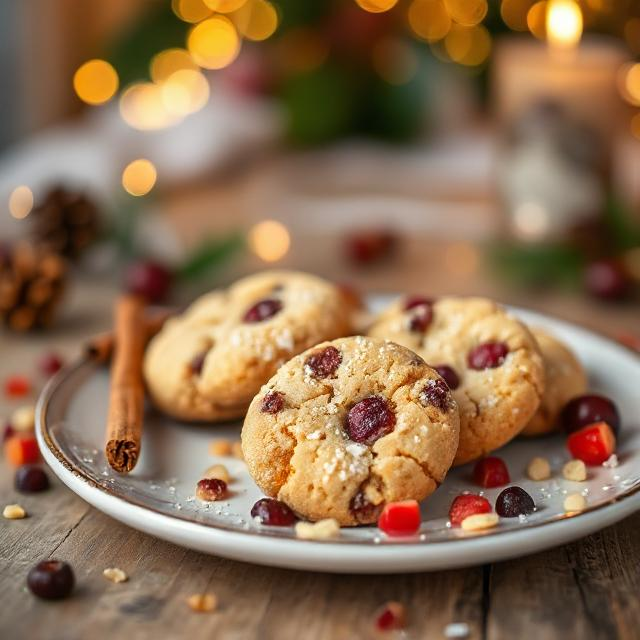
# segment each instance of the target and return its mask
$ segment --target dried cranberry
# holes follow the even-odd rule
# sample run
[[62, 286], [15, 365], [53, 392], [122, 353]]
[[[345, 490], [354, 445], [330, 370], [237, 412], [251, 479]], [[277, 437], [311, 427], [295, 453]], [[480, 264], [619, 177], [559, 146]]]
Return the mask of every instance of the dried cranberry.
[[459, 377], [455, 370], [451, 367], [447, 365], [438, 365], [433, 367], [436, 371], [444, 380], [447, 384], [450, 389], [453, 390], [457, 389], [460, 383]]
[[577, 397], [571, 400], [564, 408], [561, 414], [561, 423], [564, 429], [568, 433], [574, 432], [585, 426], [598, 422], [606, 422], [617, 436], [621, 425], [620, 415], [614, 403], [606, 397], [594, 394], [590, 394]]
[[70, 594], [74, 587], [75, 579], [73, 572], [69, 564], [58, 560], [46, 560], [39, 563], [28, 572], [27, 583], [28, 587], [33, 594], [41, 598], [50, 600], [66, 598]]
[[360, 401], [351, 408], [347, 417], [347, 431], [351, 440], [360, 443], [371, 445], [377, 440], [392, 431], [396, 423], [396, 417], [387, 400], [379, 396], [370, 396]]
[[489, 456], [478, 461], [474, 467], [473, 474], [473, 479], [477, 485], [487, 488], [491, 488], [500, 486], [510, 483], [510, 478], [508, 469], [505, 463], [501, 458], [493, 456]]
[[370, 264], [384, 259], [390, 256], [397, 244], [397, 239], [396, 235], [388, 231], [372, 230], [366, 231], [357, 231], [348, 236], [345, 243], [345, 248], [347, 256], [352, 262], [359, 264]]
[[501, 342], [487, 342], [477, 346], [468, 353], [468, 364], [470, 368], [477, 370], [481, 370], [489, 368], [495, 368], [501, 365], [509, 352], [507, 345]]
[[61, 369], [63, 365], [63, 359], [55, 353], [51, 352], [44, 355], [41, 359], [39, 363], [39, 367], [42, 374], [48, 377], [51, 377]]
[[605, 260], [596, 260], [587, 266], [584, 273], [584, 285], [586, 289], [592, 296], [606, 300], [619, 300], [625, 298], [629, 291], [630, 279], [622, 265], [614, 260]]
[[420, 400], [425, 406], [430, 405], [434, 406], [441, 411], [446, 411], [448, 408], [451, 400], [450, 389], [444, 380], [437, 379], [435, 380], [429, 380], [420, 395]]
[[376, 521], [381, 513], [383, 506], [381, 505], [375, 505], [368, 500], [362, 491], [357, 492], [350, 502], [350, 510], [355, 519], [362, 524], [368, 524]]
[[193, 375], [200, 375], [202, 371], [206, 357], [208, 352], [201, 352], [193, 357], [189, 364], [189, 369]]
[[27, 464], [19, 467], [16, 471], [14, 482], [15, 489], [22, 493], [34, 493], [44, 491], [49, 488], [49, 478], [41, 467]]
[[513, 486], [505, 489], [500, 493], [496, 501], [496, 513], [502, 517], [511, 518], [531, 514], [535, 509], [535, 504], [531, 496], [525, 490], [518, 486]]
[[404, 310], [408, 311], [417, 307], [424, 306], [431, 307], [433, 303], [432, 299], [420, 296], [409, 296], [405, 301], [404, 306]]
[[335, 373], [342, 361], [342, 355], [339, 350], [332, 346], [329, 346], [310, 355], [305, 362], [305, 368], [309, 369], [314, 377], [320, 379], [330, 377]]
[[141, 261], [130, 264], [125, 274], [125, 287], [127, 291], [145, 298], [149, 303], [160, 303], [166, 298], [170, 289], [172, 282], [172, 275], [168, 268], [158, 262], [150, 261]]
[[413, 308], [411, 316], [409, 320], [409, 329], [414, 332], [423, 332], [430, 326], [433, 316], [433, 311], [431, 306], [427, 305], [421, 305]]
[[251, 510], [251, 517], [258, 518], [261, 524], [272, 526], [291, 526], [296, 522], [297, 518], [293, 511], [287, 505], [280, 501], [272, 498], [262, 498], [255, 503]]
[[197, 483], [196, 494], [197, 498], [204, 501], [215, 501], [223, 499], [227, 494], [227, 483], [220, 479], [216, 478], [204, 478]]
[[392, 601], [385, 604], [376, 615], [375, 625], [377, 629], [384, 632], [388, 631], [404, 629], [406, 625], [406, 612], [405, 607], [401, 603]]
[[263, 398], [260, 407], [261, 413], [278, 414], [284, 407], [284, 394], [276, 391], [269, 391]]
[[282, 301], [275, 299], [263, 299], [255, 304], [247, 310], [242, 320], [247, 323], [255, 323], [264, 321], [269, 319], [276, 315], [282, 308]]

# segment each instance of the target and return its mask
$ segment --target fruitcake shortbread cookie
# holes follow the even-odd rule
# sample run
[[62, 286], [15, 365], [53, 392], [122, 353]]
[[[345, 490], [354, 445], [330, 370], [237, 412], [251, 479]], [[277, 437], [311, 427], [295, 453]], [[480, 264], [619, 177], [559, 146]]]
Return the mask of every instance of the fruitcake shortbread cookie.
[[369, 335], [390, 339], [415, 351], [442, 375], [452, 390], [460, 410], [460, 443], [454, 464], [459, 465], [480, 457], [498, 448], [516, 436], [527, 424], [539, 406], [544, 389], [544, 366], [535, 340], [527, 328], [498, 305], [488, 299], [445, 297], [434, 301], [414, 296], [396, 301], [378, 317], [369, 331]]
[[159, 334], [151, 342], [145, 355], [144, 372], [149, 390], [156, 404], [168, 414], [184, 419], [213, 421], [243, 416], [252, 398], [283, 362], [318, 342], [350, 334], [350, 309], [345, 304], [337, 287], [317, 277], [301, 273], [273, 271], [265, 272], [242, 279], [226, 290], [215, 291], [201, 297], [183, 315], [169, 320]]
[[250, 475], [268, 496], [276, 497], [308, 520], [334, 518], [342, 525], [348, 526], [375, 522], [385, 502], [409, 499], [421, 500], [433, 492], [443, 480], [452, 462], [458, 445], [459, 419], [457, 406], [445, 382], [412, 351], [387, 341], [357, 336], [323, 343], [297, 356], [280, 368], [251, 403], [242, 432], [242, 447]]
[[520, 434], [526, 436], [535, 436], [552, 432], [557, 428], [559, 415], [564, 406], [574, 397], [584, 394], [587, 388], [587, 377], [584, 369], [572, 351], [561, 341], [538, 328], [532, 328], [531, 330], [539, 346], [544, 362], [546, 380], [545, 389], [540, 406], [529, 423]]

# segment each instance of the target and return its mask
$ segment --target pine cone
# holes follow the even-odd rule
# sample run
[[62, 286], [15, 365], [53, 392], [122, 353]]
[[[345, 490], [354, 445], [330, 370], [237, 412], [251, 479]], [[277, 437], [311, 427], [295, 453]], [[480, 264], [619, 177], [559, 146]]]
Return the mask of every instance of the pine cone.
[[42, 247], [37, 247], [28, 243], [21, 243], [12, 248], [0, 248], [0, 322], [17, 331], [27, 331], [34, 328], [45, 328], [53, 322], [56, 308], [62, 297], [66, 276], [66, 262], [62, 257]]
[[43, 245], [49, 250], [74, 260], [78, 258], [86, 248], [96, 240], [100, 230], [100, 218], [97, 206], [82, 193], [70, 191], [59, 186], [52, 189], [41, 204], [34, 208], [30, 216], [32, 220], [32, 235], [35, 242]]

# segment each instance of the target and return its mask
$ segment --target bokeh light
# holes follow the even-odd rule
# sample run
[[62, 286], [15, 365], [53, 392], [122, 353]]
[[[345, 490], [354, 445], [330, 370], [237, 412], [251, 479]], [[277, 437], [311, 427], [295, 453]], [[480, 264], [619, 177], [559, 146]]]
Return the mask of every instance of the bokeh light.
[[528, 27], [527, 22], [527, 15], [530, 9], [533, 4], [533, 0], [502, 0], [500, 10], [502, 19], [509, 28], [515, 31], [527, 31]]
[[388, 11], [392, 8], [397, 4], [398, 0], [356, 0], [356, 3], [363, 9], [368, 12], [375, 13], [379, 13]]
[[238, 55], [240, 48], [240, 40], [236, 29], [231, 21], [226, 16], [214, 16], [196, 25], [191, 31], [188, 37], [188, 49], [194, 60], [199, 66], [209, 69], [220, 69], [229, 65]]
[[156, 169], [152, 162], [146, 159], [137, 159], [128, 164], [125, 168], [122, 175], [122, 186], [128, 193], [134, 196], [143, 196], [150, 192], [156, 183], [157, 175]]
[[413, 0], [409, 8], [408, 15], [408, 19], [410, 27], [417, 36], [429, 42], [435, 42], [440, 40], [446, 36], [450, 29], [452, 23], [448, 12], [442, 0]]
[[574, 48], [579, 42], [581, 38], [583, 29], [583, 19], [582, 12], [579, 5], [573, 0], [550, 0], [547, 7], [546, 16], [546, 28], [548, 41], [553, 46], [559, 48]]
[[182, 20], [189, 23], [196, 23], [201, 21], [208, 17], [212, 14], [212, 10], [205, 4], [204, 0], [172, 0], [172, 8], [175, 14]]
[[153, 81], [157, 83], [161, 83], [165, 81], [173, 74], [178, 71], [187, 69], [190, 70], [197, 70], [198, 68], [187, 50], [179, 48], [171, 48], [163, 51], [157, 54], [152, 58], [150, 66], [150, 74]]
[[467, 27], [460, 25], [453, 25], [449, 33], [444, 40], [445, 49], [450, 58], [455, 62], [468, 66], [476, 66], [480, 65], [486, 61], [490, 54], [492, 45], [489, 33], [485, 27], [481, 25]]
[[125, 122], [133, 128], [141, 130], [152, 130], [159, 129], [173, 125], [178, 121], [177, 116], [166, 109], [161, 85], [151, 83], [137, 83], [127, 88], [120, 97], [120, 113]]
[[118, 89], [119, 83], [118, 76], [113, 66], [104, 60], [94, 59], [83, 64], [75, 73], [73, 79], [73, 84], [75, 92], [82, 101], [88, 104], [95, 105], [103, 104], [112, 98]]
[[546, 26], [547, 4], [546, 0], [542, 0], [537, 2], [532, 6], [527, 15], [527, 25], [531, 33], [538, 39], [546, 39]]
[[237, 10], [243, 6], [248, 0], [204, 0], [205, 4], [214, 11], [221, 13], [229, 13]]
[[544, 237], [550, 226], [549, 212], [543, 206], [536, 202], [529, 201], [525, 201], [516, 208], [514, 212], [513, 221], [514, 231], [517, 236], [525, 240], [535, 240]]
[[248, 235], [248, 240], [251, 250], [260, 258], [266, 262], [274, 262], [279, 260], [287, 254], [290, 246], [290, 234], [286, 227], [280, 222], [273, 220], [264, 220], [251, 228]]
[[28, 186], [22, 185], [15, 188], [10, 195], [8, 202], [8, 206], [11, 216], [17, 219], [23, 219], [27, 217], [33, 208], [34, 200], [33, 194], [31, 190]]
[[179, 117], [183, 117], [200, 110], [206, 105], [209, 98], [209, 83], [201, 72], [190, 69], [182, 69], [171, 75], [161, 86], [162, 98], [167, 111]]
[[418, 69], [418, 59], [413, 49], [408, 43], [400, 39], [394, 38], [386, 38], [379, 41], [374, 47], [372, 53], [372, 58], [373, 68], [381, 78], [391, 85], [400, 85], [408, 83], [415, 75]]
[[267, 39], [276, 31], [278, 24], [278, 14], [274, 6], [269, 2], [265, 0], [248, 0], [243, 6], [232, 14], [231, 17], [236, 27], [242, 36], [253, 41], [261, 41]]
[[630, 65], [625, 69], [624, 82], [625, 97], [631, 104], [640, 105], [640, 63], [637, 63]]
[[445, 6], [453, 21], [461, 25], [468, 26], [473, 26], [479, 24], [485, 17], [488, 11], [488, 5], [487, 0], [444, 0]]

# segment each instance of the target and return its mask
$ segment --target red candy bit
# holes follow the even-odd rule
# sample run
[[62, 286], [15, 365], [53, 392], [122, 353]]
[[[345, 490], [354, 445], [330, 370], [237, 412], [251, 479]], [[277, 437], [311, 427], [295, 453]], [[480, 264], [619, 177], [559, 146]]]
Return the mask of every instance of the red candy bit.
[[378, 521], [378, 527], [385, 533], [390, 536], [409, 536], [415, 534], [420, 527], [421, 521], [419, 506], [417, 500], [406, 500], [408, 501], [394, 502], [386, 504], [382, 512]]
[[44, 355], [39, 362], [39, 368], [42, 374], [47, 377], [51, 377], [61, 369], [63, 365], [63, 359], [57, 354], [53, 352]]
[[393, 601], [389, 601], [377, 612], [375, 620], [375, 627], [380, 631], [388, 631], [405, 629], [406, 623], [406, 609], [401, 603]]
[[613, 453], [616, 447], [616, 439], [613, 431], [607, 423], [603, 422], [599, 422], [587, 426], [571, 434], [567, 440], [567, 446], [570, 452], [573, 457], [582, 460], [585, 464], [592, 465], [599, 465], [606, 461]]
[[7, 439], [4, 445], [5, 456], [8, 462], [14, 466], [20, 466], [26, 464], [30, 464], [38, 462], [40, 457], [39, 449], [36, 440], [34, 436], [29, 436], [13, 435]]
[[459, 377], [455, 370], [451, 367], [447, 365], [438, 365], [432, 367], [444, 380], [447, 384], [450, 389], [453, 390], [457, 389], [460, 383]]
[[284, 407], [284, 394], [276, 391], [269, 391], [263, 398], [260, 407], [261, 412], [275, 415], [281, 411]]
[[507, 345], [501, 342], [487, 342], [477, 346], [468, 353], [468, 364], [471, 369], [478, 370], [483, 370], [489, 368], [495, 368], [501, 365], [509, 352]]
[[375, 441], [394, 430], [396, 418], [387, 400], [379, 396], [370, 396], [355, 404], [350, 410], [347, 417], [347, 433], [352, 441], [372, 445]]
[[507, 466], [501, 458], [489, 456], [478, 461], [475, 466], [473, 472], [473, 478], [475, 483], [484, 488], [491, 488], [505, 485], [510, 482], [510, 478]]
[[258, 302], [247, 310], [242, 320], [247, 323], [255, 323], [267, 320], [276, 315], [282, 308], [282, 301], [275, 299], [265, 299]]
[[318, 379], [327, 378], [335, 374], [342, 361], [342, 355], [339, 350], [332, 346], [329, 346], [310, 355], [305, 362], [305, 369], [308, 369], [312, 376]]
[[20, 375], [15, 375], [6, 379], [4, 387], [5, 395], [11, 398], [19, 398], [30, 394], [32, 388], [31, 383], [27, 377]]
[[463, 494], [456, 497], [452, 503], [449, 512], [449, 520], [452, 526], [457, 527], [461, 526], [462, 521], [469, 516], [477, 514], [488, 513], [492, 511], [491, 505], [487, 499], [481, 496], [474, 494]]

